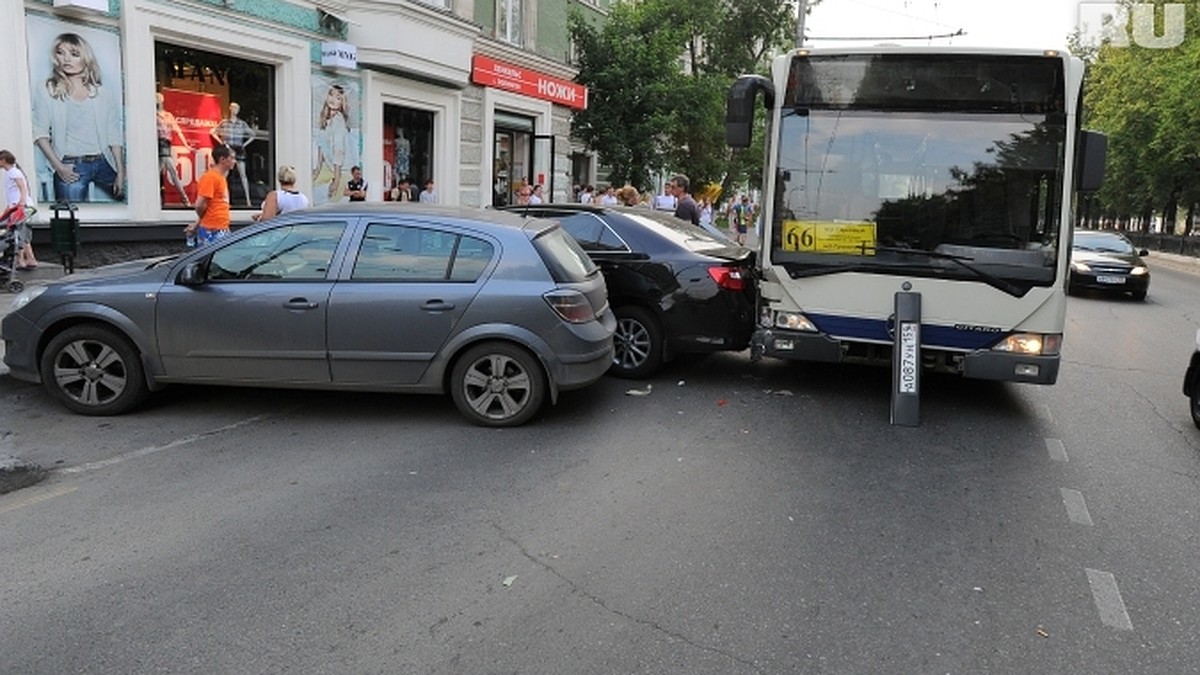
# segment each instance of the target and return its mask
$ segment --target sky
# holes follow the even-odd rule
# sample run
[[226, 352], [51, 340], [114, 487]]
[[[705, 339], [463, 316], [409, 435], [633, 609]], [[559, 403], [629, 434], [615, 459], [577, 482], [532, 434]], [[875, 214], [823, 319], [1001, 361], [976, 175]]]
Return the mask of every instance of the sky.
[[[817, 47], [858, 46], [866, 44], [891, 43], [909, 46], [937, 45], [1037, 48], [1057, 48], [1066, 46], [1066, 36], [1074, 31], [1080, 19], [1080, 0], [824, 0], [812, 10], [807, 20], [805, 46]], [[962, 36], [930, 38], [959, 32], [964, 32]], [[855, 40], [832, 40], [823, 38], [859, 38]], [[1084, 0], [1084, 4], [1095, 8], [1097, 4]], [[1090, 7], [1082, 9], [1086, 20]], [[899, 40], [907, 37], [920, 37], [915, 40]]]

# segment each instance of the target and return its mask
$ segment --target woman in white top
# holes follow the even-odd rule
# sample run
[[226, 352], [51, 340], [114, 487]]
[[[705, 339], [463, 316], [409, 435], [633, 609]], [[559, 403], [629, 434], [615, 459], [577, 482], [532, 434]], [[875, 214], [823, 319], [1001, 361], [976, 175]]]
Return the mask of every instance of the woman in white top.
[[18, 270], [30, 270], [38, 266], [31, 243], [32, 233], [27, 221], [26, 207], [31, 205], [31, 201], [26, 177], [17, 164], [15, 156], [8, 149], [0, 150], [0, 170], [4, 170], [4, 183], [5, 207], [0, 215], [0, 227], [15, 227], [15, 255], [14, 264]]
[[296, 173], [293, 167], [285, 165], [279, 168], [277, 175], [280, 188], [269, 193], [263, 203], [262, 211], [254, 216], [254, 220], [266, 220], [287, 212], [305, 208], [310, 204], [307, 197], [295, 189]]

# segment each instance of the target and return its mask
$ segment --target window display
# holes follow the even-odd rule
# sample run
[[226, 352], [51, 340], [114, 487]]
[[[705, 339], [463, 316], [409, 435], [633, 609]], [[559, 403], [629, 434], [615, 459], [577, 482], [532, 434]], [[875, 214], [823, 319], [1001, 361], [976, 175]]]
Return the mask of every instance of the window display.
[[212, 148], [222, 143], [230, 146], [238, 163], [228, 176], [232, 209], [257, 208], [274, 185], [274, 68], [269, 65], [158, 41], [155, 50], [158, 96], [158, 148], [161, 203], [164, 208], [189, 208], [194, 201], [198, 178], [210, 167]]

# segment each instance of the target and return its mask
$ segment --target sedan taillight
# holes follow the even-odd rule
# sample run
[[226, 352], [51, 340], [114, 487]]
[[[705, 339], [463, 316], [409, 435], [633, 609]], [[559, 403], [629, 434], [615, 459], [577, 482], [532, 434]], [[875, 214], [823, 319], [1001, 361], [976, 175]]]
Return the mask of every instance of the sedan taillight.
[[554, 311], [567, 322], [579, 324], [595, 320], [595, 313], [586, 296], [579, 292], [570, 290], [557, 290], [546, 293], [543, 297]]
[[742, 269], [719, 266], [708, 267], [708, 273], [721, 289], [733, 291], [744, 291], [744, 281]]

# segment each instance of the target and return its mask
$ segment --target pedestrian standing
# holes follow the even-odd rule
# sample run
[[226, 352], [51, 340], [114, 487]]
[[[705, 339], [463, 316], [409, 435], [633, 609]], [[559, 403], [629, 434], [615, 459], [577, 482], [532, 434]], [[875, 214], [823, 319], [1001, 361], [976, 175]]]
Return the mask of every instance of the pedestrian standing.
[[676, 207], [674, 213], [675, 217], [688, 221], [695, 225], [699, 225], [700, 217], [699, 208], [689, 192], [690, 181], [685, 174], [676, 174], [668, 184], [676, 201]]
[[431, 179], [427, 179], [424, 188], [419, 195], [419, 203], [437, 203], [438, 199], [434, 187], [434, 181]]
[[279, 168], [277, 175], [279, 189], [271, 191], [264, 200], [261, 213], [253, 215], [253, 221], [266, 220], [284, 213], [305, 208], [310, 204], [307, 196], [297, 190], [295, 186], [297, 175], [293, 167], [285, 165]]
[[194, 236], [196, 244], [203, 245], [228, 236], [230, 229], [230, 207], [227, 177], [237, 162], [233, 150], [227, 145], [221, 144], [215, 147], [212, 152], [213, 163], [205, 174], [199, 179], [195, 210], [200, 219], [184, 228], [190, 239]]
[[368, 187], [367, 183], [362, 174], [362, 169], [358, 165], [351, 168], [351, 178], [347, 184], [346, 192], [351, 202], [361, 202], [366, 201], [366, 195]]
[[28, 216], [26, 209], [30, 202], [30, 195], [27, 178], [17, 164], [15, 156], [10, 150], [0, 150], [0, 167], [5, 173], [5, 208], [0, 217], [0, 226], [15, 228], [14, 237], [15, 254], [14, 263], [15, 268], [23, 271], [35, 269], [38, 264], [32, 248], [32, 231], [28, 223]]

